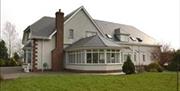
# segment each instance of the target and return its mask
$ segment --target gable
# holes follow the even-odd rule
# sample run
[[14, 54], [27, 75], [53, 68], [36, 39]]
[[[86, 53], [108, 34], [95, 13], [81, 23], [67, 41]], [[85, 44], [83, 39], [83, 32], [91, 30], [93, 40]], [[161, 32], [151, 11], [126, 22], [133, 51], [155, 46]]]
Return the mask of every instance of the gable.
[[[77, 41], [82, 38], [85, 38], [86, 36], [86, 32], [94, 32], [99, 34], [100, 33], [97, 27], [97, 25], [96, 27], [90, 18], [88, 14], [87, 16], [86, 10], [85, 12], [84, 9], [81, 9], [73, 15], [72, 16], [69, 20], [65, 21], [64, 26], [64, 43], [67, 44], [71, 44], [76, 41]], [[70, 39], [68, 38], [69, 36], [69, 30], [70, 30], [73, 29], [74, 31], [74, 39]]]

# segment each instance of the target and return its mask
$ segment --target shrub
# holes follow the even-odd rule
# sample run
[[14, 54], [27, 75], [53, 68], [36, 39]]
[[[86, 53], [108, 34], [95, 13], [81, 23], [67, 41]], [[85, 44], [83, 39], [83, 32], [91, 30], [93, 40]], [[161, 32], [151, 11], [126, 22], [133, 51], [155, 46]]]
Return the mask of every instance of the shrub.
[[48, 68], [48, 64], [46, 62], [44, 63], [43, 64], [44, 69], [47, 69]]
[[10, 66], [17, 66], [17, 63], [15, 59], [14, 58], [10, 58], [12, 59], [8, 60], [7, 65]]
[[172, 71], [177, 71], [177, 67], [180, 72], [180, 67], [177, 66], [177, 62], [172, 61], [169, 65], [168, 63], [167, 70]]
[[5, 60], [1, 59], [0, 60], [0, 67], [7, 65], [5, 64]]
[[179, 70], [180, 72], [180, 50], [177, 50], [174, 55], [174, 57], [170, 63], [168, 65], [167, 69], [170, 71], [175, 71]]
[[149, 72], [162, 72], [163, 70], [163, 69], [160, 65], [160, 64], [156, 62], [152, 62], [154, 63], [151, 63], [145, 67], [145, 70]]
[[122, 68], [123, 72], [127, 74], [131, 74], [135, 73], [135, 67], [131, 60], [129, 54], [127, 58], [127, 59], [124, 63]]
[[3, 79], [1, 75], [0, 76], [0, 81], [4, 80]]

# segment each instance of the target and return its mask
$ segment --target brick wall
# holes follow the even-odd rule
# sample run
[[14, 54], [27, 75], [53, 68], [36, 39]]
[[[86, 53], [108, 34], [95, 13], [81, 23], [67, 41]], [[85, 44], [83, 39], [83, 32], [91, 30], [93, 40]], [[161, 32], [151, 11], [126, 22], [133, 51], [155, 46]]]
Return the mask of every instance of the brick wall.
[[63, 64], [63, 59], [64, 59], [63, 55], [64, 57], [63, 46], [64, 41], [63, 43], [64, 38], [63, 40], [64, 36], [64, 13], [59, 10], [60, 11], [56, 12], [56, 23], [55, 21], [56, 25], [56, 29], [57, 31], [55, 35], [56, 39], [55, 39], [56, 41], [55, 48], [52, 52], [52, 70], [55, 71], [59, 71], [64, 69]]

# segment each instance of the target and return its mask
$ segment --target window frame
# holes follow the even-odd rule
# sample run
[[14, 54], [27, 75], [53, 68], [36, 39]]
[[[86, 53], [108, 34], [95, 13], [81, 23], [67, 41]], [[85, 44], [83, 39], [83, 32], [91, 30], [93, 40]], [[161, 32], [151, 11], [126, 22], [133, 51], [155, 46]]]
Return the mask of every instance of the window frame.
[[68, 38], [70, 39], [74, 39], [74, 29], [69, 29], [69, 34]]

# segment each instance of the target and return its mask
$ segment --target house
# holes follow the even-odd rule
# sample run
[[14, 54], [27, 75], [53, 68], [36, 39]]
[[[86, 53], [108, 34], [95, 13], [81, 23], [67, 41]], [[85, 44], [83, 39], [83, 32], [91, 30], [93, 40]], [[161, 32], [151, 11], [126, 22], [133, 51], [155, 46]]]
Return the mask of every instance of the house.
[[30, 64], [32, 71], [37, 71], [45, 69], [45, 63], [46, 65], [46, 70], [58, 71], [66, 69], [67, 70], [80, 71], [85, 72], [89, 71], [98, 72], [107, 72], [118, 71], [122, 70], [122, 65], [129, 54], [135, 66], [139, 66], [146, 65], [154, 61], [152, 57], [152, 51], [156, 49], [160, 49], [160, 45], [157, 45], [157, 42], [151, 37], [136, 28], [132, 26], [121, 24], [104, 21], [93, 19], [83, 6], [81, 6], [69, 14], [64, 17], [64, 13], [60, 10], [55, 14], [56, 16], [55, 18], [51, 17], [43, 17], [31, 25], [30, 25], [24, 30], [22, 43], [24, 44], [23, 51], [24, 49], [24, 62]]

